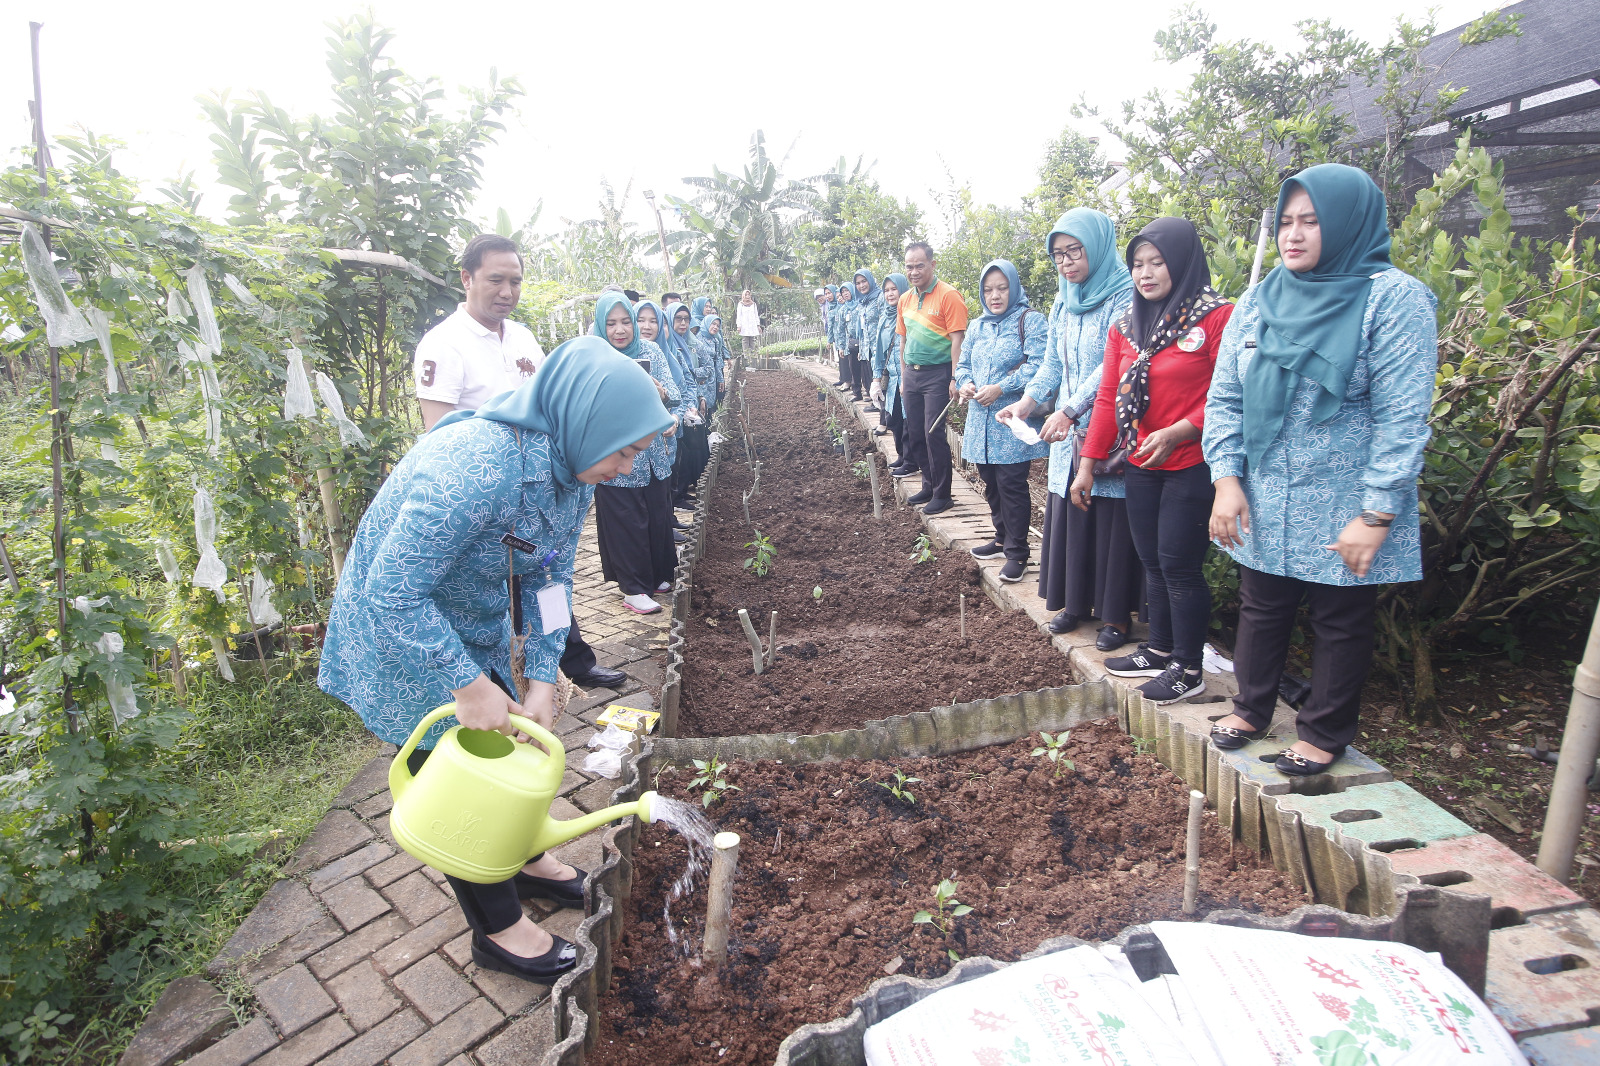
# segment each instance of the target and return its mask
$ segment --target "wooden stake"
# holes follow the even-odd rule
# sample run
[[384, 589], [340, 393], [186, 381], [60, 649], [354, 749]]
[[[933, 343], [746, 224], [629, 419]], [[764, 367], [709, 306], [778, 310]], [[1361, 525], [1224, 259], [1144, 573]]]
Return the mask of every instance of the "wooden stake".
[[715, 834], [708, 886], [708, 897], [705, 934], [702, 957], [714, 967], [719, 967], [726, 961], [732, 911], [732, 886], [736, 873], [741, 840], [739, 834], [731, 832]]
[[881, 521], [882, 514], [877, 457], [875, 453], [869, 453], [867, 460], [869, 467], [869, 476], [871, 487], [874, 518]]
[[960, 638], [964, 643], [967, 637], [965, 622], [965, 595], [962, 591], [959, 595], [960, 623]]
[[776, 639], [778, 614], [775, 610], [770, 613], [768, 646], [766, 652], [765, 661], [768, 668], [772, 666], [775, 660], [776, 648]]
[[1195, 914], [1199, 875], [1200, 835], [1201, 821], [1205, 798], [1204, 793], [1191, 789], [1187, 827], [1186, 855], [1183, 914]]
[[753, 626], [747, 609], [739, 608], [738, 615], [741, 623], [752, 649], [754, 671], [758, 676], [764, 672], [764, 655], [760, 640]]

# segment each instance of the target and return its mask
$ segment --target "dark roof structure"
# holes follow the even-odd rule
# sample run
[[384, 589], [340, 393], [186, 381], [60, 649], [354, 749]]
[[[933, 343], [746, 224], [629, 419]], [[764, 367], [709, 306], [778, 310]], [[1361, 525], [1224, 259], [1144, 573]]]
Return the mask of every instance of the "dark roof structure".
[[[1501, 9], [1504, 14], [1519, 16], [1520, 35], [1465, 48], [1460, 42], [1462, 26], [1437, 35], [1423, 51], [1429, 86], [1439, 89], [1451, 86], [1468, 90], [1450, 111], [1447, 121], [1423, 131], [1408, 156], [1405, 179], [1408, 189], [1424, 185], [1449, 162], [1462, 128], [1471, 126], [1474, 144], [1484, 146], [1505, 168], [1508, 207], [1518, 233], [1551, 237], [1571, 232], [1572, 224], [1565, 211], [1574, 205], [1592, 215], [1600, 206], [1600, 0], [1527, 0]], [[1386, 129], [1374, 88], [1352, 89], [1348, 108], [1363, 143], [1381, 141]]]

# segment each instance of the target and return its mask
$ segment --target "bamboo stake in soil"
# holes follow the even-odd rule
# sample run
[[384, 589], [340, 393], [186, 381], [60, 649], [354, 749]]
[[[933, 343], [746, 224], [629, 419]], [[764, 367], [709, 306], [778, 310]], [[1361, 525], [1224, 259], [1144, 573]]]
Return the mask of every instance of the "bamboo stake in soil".
[[959, 595], [960, 623], [960, 637], [962, 641], [966, 641], [965, 610], [965, 595], [962, 591]]
[[1186, 855], [1183, 914], [1195, 914], [1199, 875], [1200, 829], [1205, 796], [1201, 791], [1191, 790], [1187, 826]]
[[869, 453], [867, 458], [872, 496], [874, 517], [878, 521], [882, 516], [877, 458], [876, 453]]
[[714, 967], [719, 967], [726, 961], [731, 919], [732, 897], [732, 884], [736, 873], [741, 839], [738, 833], [722, 832], [713, 837], [713, 851], [708, 884], [708, 898], [705, 934], [702, 957]]
[[331, 468], [325, 466], [317, 468], [316, 475], [333, 560], [336, 583], [341, 576], [345, 558], [345, 551], [342, 535], [343, 520], [336, 493], [336, 488]]
[[770, 615], [768, 645], [765, 658], [766, 667], [770, 668], [775, 661], [777, 624], [778, 614], [775, 610]]
[[753, 626], [747, 609], [739, 608], [738, 615], [741, 623], [752, 649], [754, 672], [758, 675], [764, 673], [764, 655], [760, 640]]

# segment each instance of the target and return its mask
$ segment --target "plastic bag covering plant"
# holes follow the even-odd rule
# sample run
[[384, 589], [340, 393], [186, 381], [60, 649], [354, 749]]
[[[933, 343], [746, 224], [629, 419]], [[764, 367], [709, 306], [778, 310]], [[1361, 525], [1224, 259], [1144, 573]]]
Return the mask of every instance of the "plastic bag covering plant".
[[29, 222], [22, 225], [21, 244], [26, 271], [34, 292], [38, 310], [46, 322], [47, 339], [51, 345], [66, 346], [93, 339], [94, 332], [88, 321], [67, 296], [50, 252], [38, 230]]
[[283, 404], [283, 420], [288, 421], [302, 418], [309, 419], [315, 417], [315, 405], [305, 367], [302, 352], [292, 348], [286, 351], [287, 365]]
[[272, 602], [274, 583], [263, 575], [258, 565], [252, 570], [250, 588], [251, 621], [257, 626], [272, 626], [283, 622], [283, 617]]
[[106, 377], [106, 393], [111, 394], [119, 391], [118, 377], [110, 331], [110, 317], [106, 311], [97, 307], [91, 307], [84, 314], [93, 331], [104, 356]]
[[342, 443], [347, 446], [367, 443], [367, 439], [360, 429], [348, 418], [336, 385], [325, 373], [319, 371], [316, 375], [317, 391], [323, 401], [328, 418], [337, 426]]
[[197, 382], [205, 420], [205, 433], [212, 456], [216, 456], [222, 440], [221, 416], [222, 412], [222, 397], [220, 384], [210, 350], [205, 346], [195, 346], [180, 340], [177, 347], [184, 365], [191, 368]]
[[195, 570], [192, 582], [196, 587], [208, 589], [216, 594], [219, 604], [224, 598], [223, 592], [227, 579], [227, 572], [215, 548], [217, 520], [213, 498], [205, 488], [196, 486], [193, 503], [195, 536], [200, 558]]

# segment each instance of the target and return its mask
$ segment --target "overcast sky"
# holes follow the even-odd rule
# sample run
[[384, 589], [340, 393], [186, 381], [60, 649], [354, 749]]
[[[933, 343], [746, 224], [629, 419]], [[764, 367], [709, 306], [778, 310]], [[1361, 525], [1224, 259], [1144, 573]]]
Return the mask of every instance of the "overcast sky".
[[[945, 167], [981, 201], [1013, 204], [1031, 188], [1043, 147], [1069, 120], [1069, 105], [1083, 94], [1110, 113], [1121, 100], [1181, 84], [1184, 73], [1156, 61], [1152, 38], [1176, 5], [1068, 2], [785, 4], [573, 2], [515, 5], [373, 0], [376, 18], [398, 34], [390, 52], [410, 75], [437, 77], [446, 91], [484, 82], [491, 67], [520, 79], [526, 93], [487, 162], [474, 214], [491, 220], [501, 206], [519, 223], [542, 198], [541, 230], [558, 228], [558, 218], [593, 218], [602, 177], [621, 190], [633, 179], [628, 216], [647, 222], [641, 189], [688, 195], [679, 178], [742, 166], [751, 130], [762, 129], [775, 156], [791, 151], [785, 173], [798, 177], [828, 169], [840, 155], [865, 158], [885, 191], [915, 200], [932, 215], [931, 188], [946, 188]], [[183, 0], [0, 0], [0, 144], [13, 162], [30, 139], [26, 102], [31, 96], [27, 21], [42, 20], [45, 115], [52, 136], [83, 128], [124, 140], [120, 168], [154, 187], [190, 168], [208, 192], [201, 209], [220, 215], [228, 194], [213, 184], [209, 127], [194, 99], [205, 92], [262, 90], [296, 116], [332, 109], [324, 45], [329, 19], [364, 6], [319, 0], [273, 0], [268, 4]], [[1309, 3], [1213, 0], [1203, 5], [1223, 35], [1289, 43], [1295, 19], [1328, 17], [1372, 41], [1384, 39], [1397, 14], [1424, 15], [1428, 0], [1313, 0]], [[1486, 0], [1438, 0], [1440, 29], [1461, 24], [1486, 10]]]

